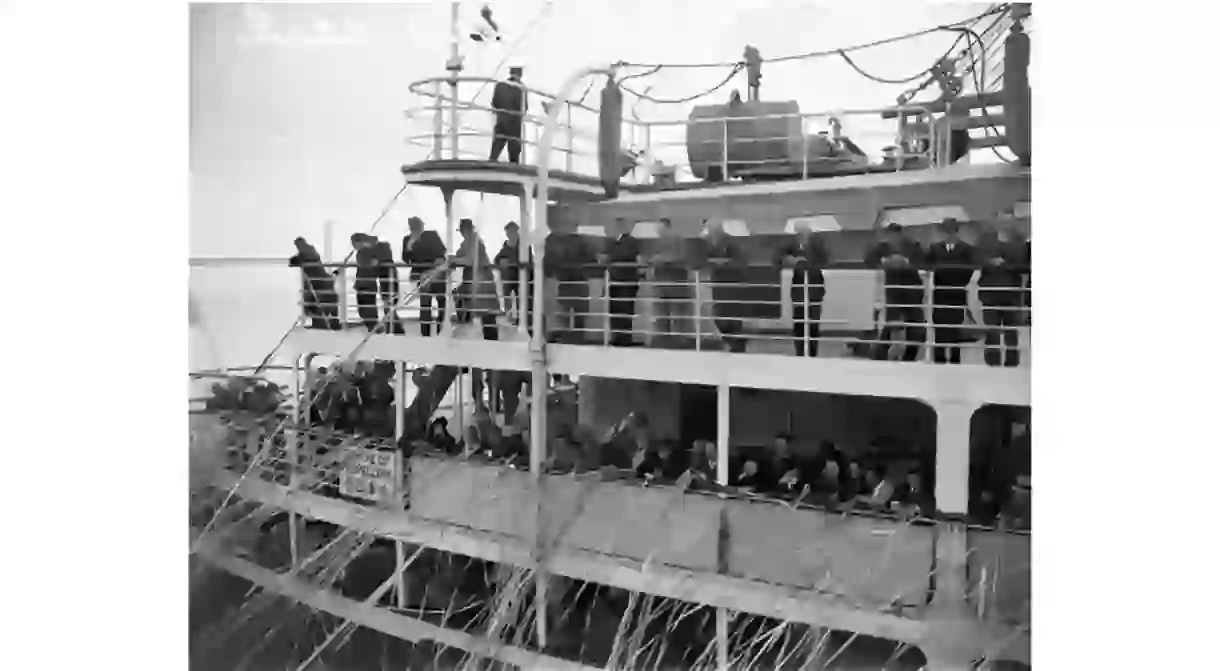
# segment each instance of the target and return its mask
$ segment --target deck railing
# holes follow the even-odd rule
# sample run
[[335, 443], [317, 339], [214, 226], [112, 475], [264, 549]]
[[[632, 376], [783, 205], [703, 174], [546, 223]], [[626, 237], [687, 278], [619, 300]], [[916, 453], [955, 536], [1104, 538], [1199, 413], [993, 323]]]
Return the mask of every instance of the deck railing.
[[[912, 284], [886, 284], [883, 271], [849, 264], [825, 268], [822, 281], [804, 281], [804, 274], [775, 265], [748, 265], [731, 270], [630, 264], [592, 265], [561, 271], [543, 279], [548, 337], [557, 342], [598, 346], [637, 346], [827, 357], [854, 357], [934, 362], [945, 360], [1012, 367], [1029, 364], [1030, 291], [1025, 278], [998, 285], [975, 267], [963, 267], [970, 281], [963, 286], [937, 286], [934, 271], [922, 270]], [[499, 327], [521, 322], [520, 281], [506, 282], [498, 267], [476, 282], [467, 281], [468, 269], [454, 269], [447, 281], [415, 291], [414, 299], [396, 310], [393, 331], [434, 335], [448, 324], [459, 324], [458, 337], [499, 339]], [[407, 289], [407, 268], [398, 266], [398, 292], [387, 298], [371, 280], [357, 291], [353, 266], [328, 266], [337, 272], [337, 304], [321, 306], [327, 314], [339, 315], [342, 327], [377, 324], [390, 304]], [[527, 287], [526, 316], [532, 304], [532, 290]], [[314, 317], [314, 328], [331, 328]]]

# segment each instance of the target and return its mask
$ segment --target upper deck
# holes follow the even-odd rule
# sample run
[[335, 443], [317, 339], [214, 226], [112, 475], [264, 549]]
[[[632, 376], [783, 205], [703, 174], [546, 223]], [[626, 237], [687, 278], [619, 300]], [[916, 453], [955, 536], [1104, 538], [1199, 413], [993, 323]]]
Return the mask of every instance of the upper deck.
[[[1008, 123], [1023, 124], [1022, 109], [1029, 101], [1005, 89], [1005, 40], [1012, 22], [1008, 11], [1001, 11], [972, 26], [980, 38], [985, 73], [977, 72], [979, 55], [972, 50], [963, 51], [954, 63], [962, 90], [949, 104], [926, 93], [886, 108], [802, 110], [798, 101], [777, 92], [759, 100], [742, 100], [736, 89], [746, 90], [746, 73], [732, 75], [712, 91], [679, 104], [666, 104], [650, 96], [649, 71], [628, 69], [618, 73], [621, 111], [608, 117], [619, 120], [617, 138], [606, 139], [600, 104], [606, 77], [590, 77], [581, 83], [575, 100], [564, 100], [526, 84], [508, 82], [524, 91], [527, 104], [522, 117], [520, 164], [492, 160], [495, 112], [490, 103], [496, 79], [465, 76], [434, 77], [410, 84], [414, 102], [406, 111], [408, 145], [425, 158], [402, 165], [402, 173], [413, 183], [508, 194], [518, 193], [537, 173], [537, 159], [548, 112], [556, 109], [556, 124], [548, 166], [553, 188], [562, 196], [603, 197], [602, 163], [617, 151], [622, 199], [670, 198], [673, 194], [740, 184], [800, 183], [794, 189], [831, 190], [877, 184], [927, 183], [968, 178], [969, 171], [960, 170], [966, 151], [988, 149], [1011, 157]], [[1013, 135], [1028, 136], [1024, 127]]]

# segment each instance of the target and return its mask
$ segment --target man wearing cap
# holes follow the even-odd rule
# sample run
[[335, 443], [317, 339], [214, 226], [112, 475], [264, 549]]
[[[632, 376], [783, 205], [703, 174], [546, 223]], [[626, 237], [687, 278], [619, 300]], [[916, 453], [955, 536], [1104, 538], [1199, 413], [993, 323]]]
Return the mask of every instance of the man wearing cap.
[[793, 308], [792, 334], [796, 356], [818, 356], [818, 340], [820, 336], [820, 321], [825, 289], [823, 269], [828, 262], [828, 253], [821, 236], [817, 236], [811, 228], [803, 227], [797, 231], [793, 238], [779, 250], [778, 265], [793, 270], [791, 293]]
[[[548, 299], [547, 339], [553, 342], [562, 339], [577, 342], [584, 340], [584, 320], [588, 312], [588, 268], [597, 258], [586, 240], [576, 232], [574, 224], [564, 215], [556, 219], [555, 225], [545, 239], [543, 269], [545, 277], [550, 280], [544, 289], [554, 286], [554, 300]], [[563, 328], [558, 325], [561, 320], [567, 322]]]
[[926, 339], [925, 330], [926, 318], [923, 305], [923, 281], [918, 269], [922, 254], [920, 246], [905, 235], [900, 225], [892, 223], [885, 227], [881, 240], [870, 249], [865, 259], [866, 266], [883, 270], [885, 310], [884, 322], [873, 358], [883, 360], [887, 358], [895, 332], [904, 331], [904, 338], [901, 360], [911, 362], [917, 359], [921, 345]]
[[960, 223], [954, 218], [945, 218], [939, 225], [942, 240], [932, 244], [927, 251], [924, 261], [932, 272], [932, 323], [934, 348], [933, 359], [935, 363], [961, 364], [961, 343], [966, 340], [963, 327], [967, 316], [967, 287], [976, 269], [976, 249], [960, 238]]
[[1024, 325], [1022, 275], [1029, 272], [1028, 247], [1008, 227], [995, 227], [985, 238], [980, 246], [982, 263], [979, 280], [979, 299], [983, 306], [982, 315], [986, 330], [985, 363], [990, 366], [1018, 367], [1020, 356], [1018, 327]]
[[305, 316], [310, 317], [310, 328], [323, 328], [337, 331], [340, 327], [338, 316], [338, 295], [334, 287], [334, 277], [323, 265], [318, 251], [301, 236], [293, 240], [298, 253], [289, 259], [289, 266], [302, 269], [302, 302]]
[[[425, 223], [419, 216], [413, 216], [408, 219], [409, 234], [402, 239], [402, 261], [411, 267], [410, 279], [418, 284], [426, 275], [432, 278], [419, 287], [420, 334], [427, 338], [434, 331], [438, 334], [442, 327], [446, 305], [445, 290], [446, 273], [433, 273], [434, 269], [443, 264], [447, 250], [436, 231], [425, 230]], [[434, 302], [436, 307], [433, 311]]]
[[508, 81], [498, 82], [494, 88], [491, 106], [494, 114], [493, 138], [489, 161], [498, 161], [501, 151], [507, 146], [509, 163], [519, 164], [522, 145], [523, 124], [524, 114], [527, 108], [527, 94], [521, 82], [523, 69], [518, 66], [510, 68]]
[[521, 312], [521, 284], [523, 263], [521, 259], [522, 250], [520, 244], [518, 223], [511, 221], [505, 227], [505, 241], [494, 260], [495, 265], [499, 268], [507, 304], [506, 312], [511, 312], [514, 306], [518, 308], [518, 320], [524, 319], [528, 330], [533, 328], [530, 319], [530, 306], [533, 299], [532, 287], [533, 281], [531, 274], [533, 263], [532, 250], [527, 245], [524, 251], [526, 258], [524, 265], [526, 272], [527, 287], [524, 299], [524, 310]]
[[468, 321], [478, 315], [483, 328], [484, 340], [498, 340], [497, 315], [500, 307], [492, 272], [492, 267], [484, 245], [476, 230], [472, 219], [464, 218], [459, 221], [458, 230], [463, 240], [453, 258], [453, 264], [464, 268], [464, 276], [459, 292], [463, 315], [462, 321]]
[[[747, 341], [742, 335], [744, 319], [749, 316], [749, 290], [745, 290], [747, 259], [743, 251], [726, 232], [722, 221], [712, 220], [706, 222], [706, 237], [702, 242], [701, 259], [709, 270], [712, 293], [712, 306], [714, 323], [724, 341], [725, 347], [732, 352], [746, 352]], [[695, 319], [702, 319], [702, 315], [696, 315]]]

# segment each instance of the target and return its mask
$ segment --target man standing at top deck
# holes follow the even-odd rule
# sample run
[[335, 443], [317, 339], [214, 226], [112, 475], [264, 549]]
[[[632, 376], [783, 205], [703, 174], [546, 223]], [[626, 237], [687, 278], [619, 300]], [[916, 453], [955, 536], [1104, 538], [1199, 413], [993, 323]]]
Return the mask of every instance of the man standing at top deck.
[[[411, 266], [410, 279], [419, 284], [424, 277], [444, 262], [447, 250], [436, 231], [425, 230], [425, 223], [417, 216], [411, 216], [408, 221], [410, 233], [402, 239], [402, 261]], [[435, 277], [418, 287], [421, 335], [427, 337], [431, 335], [433, 324], [437, 333], [441, 331], [446, 305], [444, 272]], [[434, 312], [433, 307], [434, 301], [438, 309]]]
[[491, 106], [494, 114], [493, 138], [489, 160], [498, 161], [501, 151], [507, 146], [509, 163], [519, 164], [522, 145], [523, 124], [524, 114], [527, 108], [527, 94], [521, 82], [523, 71], [522, 67], [513, 67], [509, 69], [510, 76], [507, 82], [498, 82], [494, 88]]
[[635, 301], [638, 293], [640, 268], [642, 264], [639, 241], [631, 235], [633, 226], [624, 218], [615, 218], [611, 233], [614, 237], [608, 243], [605, 250], [598, 255], [599, 263], [609, 266], [607, 273], [608, 279], [610, 345], [616, 346], [630, 346], [634, 344], [632, 335], [635, 312]]

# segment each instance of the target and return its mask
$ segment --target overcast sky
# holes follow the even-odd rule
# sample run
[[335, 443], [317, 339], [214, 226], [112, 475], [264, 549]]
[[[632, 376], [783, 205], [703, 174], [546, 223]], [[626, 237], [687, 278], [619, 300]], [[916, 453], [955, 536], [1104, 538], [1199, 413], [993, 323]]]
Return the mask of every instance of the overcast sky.
[[[449, 1], [421, 1], [398, 4], [326, 3], [195, 4], [191, 8], [191, 98], [190, 102], [191, 256], [288, 256], [294, 236], [303, 235], [322, 246], [323, 221], [335, 220], [334, 250], [344, 254], [349, 233], [367, 228], [402, 183], [399, 166], [425, 158], [427, 149], [406, 145], [405, 137], [421, 128], [404, 120], [404, 109], [422, 103], [407, 91], [411, 81], [442, 75], [449, 44]], [[746, 43], [756, 44], [765, 57], [847, 46], [962, 19], [985, 10], [987, 3], [759, 0], [553, 0], [503, 0], [492, 5], [504, 32], [503, 43], [482, 46], [463, 39], [468, 74], [487, 76], [536, 17], [537, 23], [509, 63], [525, 66], [527, 84], [553, 92], [578, 66], [621, 60], [639, 62], [736, 61]], [[804, 112], [890, 105], [905, 86], [876, 85], [835, 57], [764, 66], [764, 100], [797, 100]], [[950, 34], [936, 34], [852, 55], [859, 66], [883, 78], [905, 78], [927, 67], [955, 39]], [[433, 229], [443, 226], [443, 202], [438, 191], [413, 186], [375, 232], [384, 239], [396, 240], [405, 232], [407, 215], [420, 214]], [[498, 247], [504, 222], [517, 217], [514, 199], [469, 196], [458, 199], [459, 216], [477, 217], [488, 247]], [[708, 88], [727, 75], [725, 70], [664, 70], [649, 81], [653, 97], [676, 98]], [[481, 2], [463, 2], [463, 36], [474, 25]], [[686, 117], [685, 108], [641, 109], [641, 116]], [[849, 120], [845, 132], [854, 136], [878, 132], [860, 125]], [[744, 77], [728, 88], [745, 89]]]

